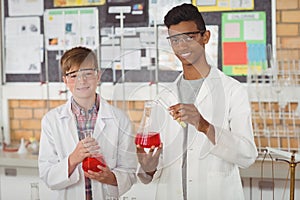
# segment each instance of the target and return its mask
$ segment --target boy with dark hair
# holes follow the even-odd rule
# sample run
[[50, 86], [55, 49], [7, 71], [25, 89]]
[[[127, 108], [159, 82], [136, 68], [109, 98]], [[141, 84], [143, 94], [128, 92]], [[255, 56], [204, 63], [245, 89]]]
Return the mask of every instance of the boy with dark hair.
[[[160, 115], [160, 121], [163, 121], [160, 132], [163, 143], [156, 149], [152, 146], [148, 154], [142, 147], [137, 144], [137, 154], [140, 165], [138, 172], [138, 176], [142, 182], [148, 183], [157, 179], [156, 199], [189, 200], [199, 199], [208, 200], [243, 200], [244, 196], [238, 167], [244, 168], [249, 167], [255, 160], [257, 156], [257, 151], [254, 141], [251, 117], [251, 111], [246, 88], [236, 80], [226, 75], [215, 67], [208, 64], [205, 52], [205, 45], [209, 42], [210, 32], [206, 28], [201, 14], [196, 7], [191, 4], [182, 4], [171, 9], [164, 18], [164, 22], [168, 29], [168, 39], [175, 54], [182, 63], [183, 73], [179, 76], [174, 85], [160, 92], [157, 98], [169, 106], [170, 117], [168, 113]], [[181, 126], [178, 120], [182, 121], [188, 126]]]

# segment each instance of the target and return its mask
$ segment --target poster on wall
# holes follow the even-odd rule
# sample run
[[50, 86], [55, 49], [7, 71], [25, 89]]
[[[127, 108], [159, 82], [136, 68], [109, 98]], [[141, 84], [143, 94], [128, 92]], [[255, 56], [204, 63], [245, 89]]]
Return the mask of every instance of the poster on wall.
[[78, 8], [56, 9], [51, 9], [45, 10], [44, 17], [45, 41], [46, 49], [51, 51], [56, 50], [64, 50], [69, 49], [73, 47], [81, 45], [93, 49], [97, 49], [99, 45], [99, 38], [98, 15], [98, 10], [95, 8], [90, 7], [90, 8]]
[[44, 1], [42, 0], [9, 0], [8, 3], [8, 12], [9, 16], [32, 16], [36, 15], [38, 16], [42, 16], [44, 11]]
[[37, 74], [41, 72], [41, 63], [43, 60], [43, 37], [40, 33], [40, 17], [16, 17], [10, 18], [10, 17], [5, 19], [5, 52], [6, 56], [5, 63], [5, 74]]
[[211, 12], [237, 10], [253, 10], [254, 8], [254, 0], [192, 0], [193, 5], [197, 6], [200, 11], [203, 12]]
[[103, 5], [105, 4], [105, 0], [75, 0], [77, 1], [71, 0], [54, 0], [54, 7], [67, 7], [74, 6], [72, 7], [79, 6], [88, 6]]
[[238, 76], [247, 75], [249, 69], [258, 73], [267, 68], [266, 37], [266, 13], [261, 11], [257, 12], [244, 12], [222, 13], [222, 65], [223, 63], [222, 69], [227, 75], [234, 76]]

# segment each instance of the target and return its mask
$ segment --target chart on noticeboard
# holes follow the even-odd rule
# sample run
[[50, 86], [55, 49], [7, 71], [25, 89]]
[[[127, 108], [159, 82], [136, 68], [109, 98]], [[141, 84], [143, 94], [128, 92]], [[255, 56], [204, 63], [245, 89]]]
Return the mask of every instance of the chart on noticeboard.
[[266, 37], [266, 13], [261, 11], [256, 12], [243, 12], [223, 13], [222, 16], [222, 67], [223, 72], [228, 75], [233, 76], [247, 75], [249, 67], [257, 72], [261, 72], [263, 70], [267, 68], [267, 53], [266, 46], [267, 42]]
[[64, 50], [74, 46], [81, 45], [92, 49], [96, 49], [99, 45], [99, 38], [98, 15], [98, 8], [77, 8], [55, 9], [46, 9], [44, 16], [45, 40], [45, 45], [47, 50], [51, 51], [60, 50]]

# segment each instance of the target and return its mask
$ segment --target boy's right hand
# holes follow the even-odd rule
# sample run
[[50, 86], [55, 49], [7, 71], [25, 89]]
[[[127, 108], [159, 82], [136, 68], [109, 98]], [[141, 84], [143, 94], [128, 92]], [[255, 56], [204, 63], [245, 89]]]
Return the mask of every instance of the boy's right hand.
[[159, 147], [154, 152], [155, 148], [153, 145], [150, 149], [148, 153], [144, 150], [144, 148], [139, 145], [136, 146], [136, 150], [139, 163], [140, 163], [141, 167], [148, 175], [153, 176], [156, 171], [158, 165], [159, 159], [159, 157], [162, 151], [163, 144], [161, 143]]

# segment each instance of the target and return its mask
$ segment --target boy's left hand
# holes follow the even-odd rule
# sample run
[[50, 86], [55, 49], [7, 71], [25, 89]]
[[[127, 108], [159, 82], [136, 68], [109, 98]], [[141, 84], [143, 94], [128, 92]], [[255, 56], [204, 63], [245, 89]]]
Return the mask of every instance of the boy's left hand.
[[105, 167], [104, 167], [100, 165], [96, 166], [101, 170], [99, 172], [95, 172], [90, 170], [87, 171], [89, 172], [84, 172], [84, 175], [89, 178], [92, 179], [99, 181], [99, 182], [111, 185], [117, 186], [117, 182], [116, 178], [114, 174], [107, 166]]

